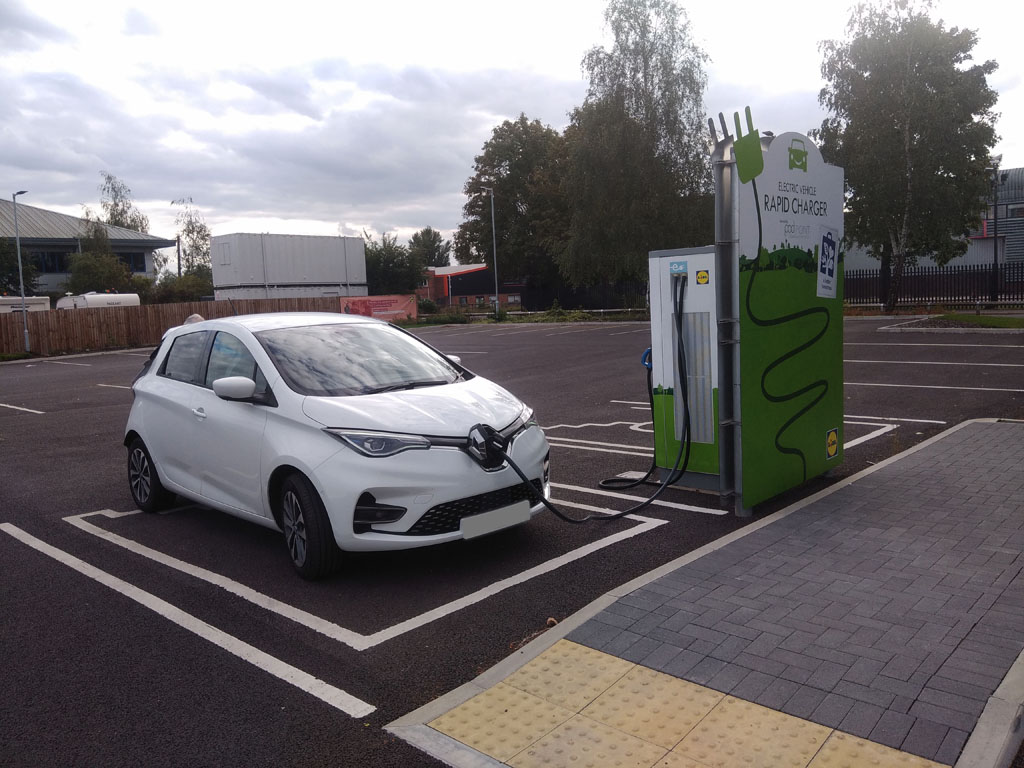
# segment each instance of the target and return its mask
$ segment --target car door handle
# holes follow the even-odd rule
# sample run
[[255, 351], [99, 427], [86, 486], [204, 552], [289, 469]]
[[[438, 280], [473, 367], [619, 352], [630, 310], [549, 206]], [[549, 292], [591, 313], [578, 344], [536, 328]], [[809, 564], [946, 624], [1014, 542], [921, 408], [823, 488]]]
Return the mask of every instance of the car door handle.
[[204, 419], [208, 416], [203, 408], [193, 408], [192, 412], [194, 416], [200, 419]]

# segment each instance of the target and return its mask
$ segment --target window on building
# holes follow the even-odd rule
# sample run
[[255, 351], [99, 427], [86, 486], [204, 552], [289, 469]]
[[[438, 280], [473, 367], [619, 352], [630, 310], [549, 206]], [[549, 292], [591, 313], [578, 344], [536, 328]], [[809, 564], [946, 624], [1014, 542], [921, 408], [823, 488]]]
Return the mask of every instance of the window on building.
[[129, 252], [127, 253], [121, 253], [117, 254], [119, 260], [127, 266], [134, 273], [146, 273], [146, 265], [145, 254], [141, 252]]
[[486, 297], [481, 296], [477, 296], [476, 299], [476, 304], [479, 305], [483, 305], [484, 303], [484, 298]]
[[459, 304], [464, 306], [468, 304], [468, 298], [465, 296], [460, 296], [459, 299]]
[[1008, 206], [1007, 213], [1007, 217], [1012, 219], [1015, 218], [1024, 218], [1024, 204], [1019, 204], [1017, 205], [1012, 205]]
[[510, 294], [507, 300], [509, 304], [520, 304], [521, 300], [520, 295], [514, 294]]
[[69, 261], [67, 253], [54, 251], [32, 251], [29, 256], [39, 272], [44, 274], [67, 273], [69, 270]]

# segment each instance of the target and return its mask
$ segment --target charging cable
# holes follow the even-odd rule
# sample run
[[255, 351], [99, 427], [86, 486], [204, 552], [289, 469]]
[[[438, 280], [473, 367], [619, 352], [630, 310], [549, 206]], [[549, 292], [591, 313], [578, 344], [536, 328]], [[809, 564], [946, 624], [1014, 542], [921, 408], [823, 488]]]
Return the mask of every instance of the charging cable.
[[[558, 518], [568, 523], [579, 524], [592, 520], [607, 521], [615, 520], [645, 509], [656, 501], [668, 486], [678, 481], [686, 471], [689, 462], [691, 437], [690, 430], [690, 419], [685, 344], [683, 334], [683, 294], [687, 279], [683, 274], [677, 281], [676, 290], [673, 295], [673, 307], [675, 315], [676, 343], [684, 412], [684, 427], [679, 450], [671, 471], [667, 472], [659, 486], [651, 496], [633, 507], [610, 515], [591, 514], [581, 518], [575, 518], [561, 511], [540, 493], [536, 489], [523, 472], [506, 452], [507, 442], [497, 431], [486, 425], [478, 425], [470, 432], [477, 432], [483, 436], [486, 446], [483, 450], [501, 456], [521, 479], [531, 495], [538, 500]], [[605, 487], [630, 488], [645, 482], [653, 473], [657, 464], [652, 461], [651, 469], [638, 481], [626, 481], [621, 478], [611, 478], [625, 483], [621, 485], [610, 485], [608, 479], [600, 484]], [[653, 412], [653, 390], [651, 384], [651, 368], [648, 367], [648, 390]]]

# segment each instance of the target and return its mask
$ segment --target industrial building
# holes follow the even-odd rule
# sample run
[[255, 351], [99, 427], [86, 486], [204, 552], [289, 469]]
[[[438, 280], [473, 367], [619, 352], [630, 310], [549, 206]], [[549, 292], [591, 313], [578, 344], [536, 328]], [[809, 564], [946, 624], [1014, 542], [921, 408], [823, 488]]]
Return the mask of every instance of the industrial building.
[[[35, 293], [61, 293], [69, 276], [70, 257], [82, 251], [81, 241], [87, 236], [88, 224], [86, 219], [31, 206], [18, 201], [17, 206], [18, 228], [23, 264], [34, 264], [38, 272]], [[153, 254], [156, 249], [175, 247], [176, 241], [124, 228], [104, 224], [112, 252], [129, 268], [133, 275], [154, 275]], [[9, 240], [12, 250], [15, 244], [14, 203], [10, 200], [0, 199], [0, 238]]]

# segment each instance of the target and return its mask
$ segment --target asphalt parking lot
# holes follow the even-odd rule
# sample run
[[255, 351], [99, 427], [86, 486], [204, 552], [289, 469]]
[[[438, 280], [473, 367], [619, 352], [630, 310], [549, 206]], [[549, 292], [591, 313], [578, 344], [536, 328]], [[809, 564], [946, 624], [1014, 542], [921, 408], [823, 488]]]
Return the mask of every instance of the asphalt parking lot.
[[[161, 515], [135, 514], [127, 486], [121, 437], [131, 398], [130, 382], [149, 352], [132, 351], [0, 365], [0, 606], [6, 621], [0, 637], [0, 765], [314, 765], [318, 764], [435, 765], [434, 761], [384, 733], [382, 725], [467, 681], [537, 634], [615, 586], [744, 525], [711, 496], [673, 489], [659, 504], [619, 521], [570, 526], [546, 514], [525, 527], [471, 542], [425, 550], [349, 557], [335, 577], [312, 585], [296, 578], [275, 533], [192, 505]], [[643, 491], [610, 492], [597, 487], [600, 479], [649, 466], [652, 440], [640, 354], [650, 343], [647, 323], [596, 324], [450, 326], [422, 329], [418, 335], [533, 405], [552, 446], [553, 498], [572, 514], [626, 509]], [[756, 509], [755, 519], [969, 418], [1024, 418], [1024, 334], [884, 331], [893, 321], [850, 319], [845, 322], [845, 463], [830, 475]]]

